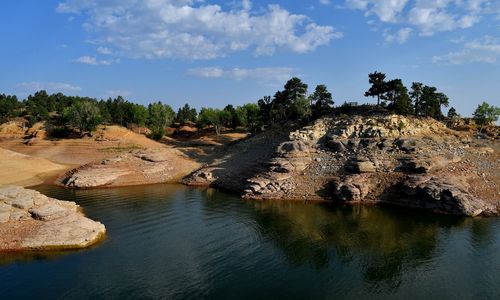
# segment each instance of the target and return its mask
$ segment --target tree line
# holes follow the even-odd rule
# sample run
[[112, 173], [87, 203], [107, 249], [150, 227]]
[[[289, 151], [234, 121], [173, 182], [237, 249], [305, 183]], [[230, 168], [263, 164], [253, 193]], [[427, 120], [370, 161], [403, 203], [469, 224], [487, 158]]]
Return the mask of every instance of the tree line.
[[[242, 127], [253, 132], [269, 125], [301, 121], [309, 121], [334, 112], [334, 103], [332, 94], [325, 85], [317, 85], [312, 93], [308, 94], [308, 85], [299, 78], [295, 77], [287, 81], [282, 90], [277, 91], [273, 96], [265, 96], [256, 102], [234, 107], [231, 103], [222, 109], [203, 107], [199, 112], [187, 103], [175, 112], [172, 107], [159, 101], [146, 106], [130, 102], [122, 97], [111, 98], [98, 100], [94, 98], [65, 95], [61, 93], [49, 94], [45, 91], [39, 91], [21, 101], [15, 96], [0, 94], [0, 123], [22, 116], [31, 124], [40, 121], [49, 121], [53, 126], [53, 135], [64, 135], [76, 130], [80, 135], [94, 131], [99, 124], [115, 124], [128, 127], [133, 124], [151, 129], [151, 138], [160, 139], [165, 133], [165, 129], [175, 123], [180, 127], [187, 124], [201, 128], [212, 127], [218, 135], [222, 128], [233, 128]], [[370, 87], [364, 96], [377, 98], [377, 105], [397, 114], [431, 117], [439, 120], [443, 118], [441, 107], [449, 105], [449, 98], [434, 87], [417, 82], [413, 83], [409, 91], [400, 79], [386, 80], [386, 75], [379, 71], [368, 74]], [[478, 120], [495, 121], [499, 113], [496, 107], [484, 104], [476, 110]], [[454, 108], [449, 108], [448, 117], [458, 116]]]
[[[403, 83], [401, 79], [396, 79], [386, 80], [386, 74], [376, 71], [368, 75], [371, 87], [365, 93], [365, 97], [377, 97], [377, 106], [384, 106], [398, 114], [407, 115], [412, 114], [419, 116], [431, 117], [440, 120], [445, 116], [442, 113], [441, 107], [449, 107], [449, 98], [443, 93], [438, 91], [436, 87], [424, 85], [422, 82], [413, 82], [410, 91]], [[450, 108], [451, 112], [455, 111], [455, 108]]]
[[256, 103], [249, 103], [236, 107], [230, 104], [222, 109], [205, 107], [199, 111], [187, 104], [178, 109], [177, 114], [170, 106], [159, 101], [152, 103], [147, 106], [130, 102], [122, 97], [111, 98], [98, 100], [94, 98], [75, 96], [68, 96], [61, 93], [49, 94], [43, 90], [37, 92], [20, 101], [15, 96], [0, 94], [0, 123], [22, 116], [31, 125], [40, 121], [49, 121], [53, 126], [55, 136], [69, 134], [73, 130], [82, 135], [93, 131], [101, 124], [115, 124], [123, 126], [134, 124], [141, 127], [146, 126], [151, 130], [151, 138], [160, 139], [165, 133], [165, 129], [175, 123], [180, 126], [187, 124], [204, 128], [208, 126], [213, 127], [216, 133], [220, 134], [222, 128], [232, 128], [243, 127], [250, 131], [256, 131], [266, 125], [286, 122], [290, 120], [300, 120], [314, 116], [318, 117], [323, 114], [331, 112], [333, 108], [333, 102], [331, 94], [324, 85], [319, 85], [311, 96], [307, 94], [307, 85], [298, 78], [293, 78], [287, 82], [282, 91], [278, 91], [273, 98], [265, 97]]

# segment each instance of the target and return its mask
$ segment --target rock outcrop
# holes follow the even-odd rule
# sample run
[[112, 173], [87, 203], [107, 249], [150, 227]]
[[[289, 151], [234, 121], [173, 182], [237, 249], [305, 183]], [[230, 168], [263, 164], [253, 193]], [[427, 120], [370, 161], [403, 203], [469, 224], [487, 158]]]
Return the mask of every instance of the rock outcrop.
[[68, 187], [85, 189], [90, 188], [123, 186], [160, 183], [174, 183], [200, 166], [197, 163], [189, 159], [178, 151], [171, 149], [151, 149], [149, 150], [134, 150], [92, 163], [84, 165], [70, 171], [59, 179], [60, 183]]
[[[326, 118], [317, 120], [314, 124], [290, 133], [289, 140], [282, 143], [276, 148], [275, 155], [269, 162], [268, 170], [248, 179], [242, 196], [247, 199], [272, 199], [327, 200], [334, 202], [353, 203], [373, 203], [388, 204], [422, 209], [435, 213], [473, 216], [498, 214], [500, 205], [498, 169], [500, 165], [499, 155], [493, 148], [475, 144], [469, 135], [450, 130], [443, 124], [432, 119], [408, 117], [393, 115], [368, 116], [356, 116], [349, 118]], [[477, 188], [478, 182], [482, 189]]]
[[76, 249], [89, 247], [103, 238], [105, 234], [105, 226], [98, 222], [86, 218], [76, 203], [49, 198], [36, 191], [30, 190], [15, 186], [0, 187], [0, 251], [47, 250]]

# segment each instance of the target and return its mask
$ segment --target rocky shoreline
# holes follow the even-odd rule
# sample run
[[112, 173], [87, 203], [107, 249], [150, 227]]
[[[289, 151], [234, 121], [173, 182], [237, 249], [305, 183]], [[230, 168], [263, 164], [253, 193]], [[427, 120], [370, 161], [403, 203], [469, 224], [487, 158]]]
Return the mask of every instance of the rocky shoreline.
[[62, 201], [47, 197], [36, 191], [14, 186], [0, 186], [0, 252], [13, 251], [69, 250], [86, 248], [97, 243], [104, 238], [106, 230], [104, 225], [85, 217], [77, 203], [66, 201]]
[[[445, 124], [430, 118], [419, 118], [411, 116], [366, 113], [321, 118], [305, 126], [290, 124], [269, 128], [265, 131], [231, 143], [205, 156], [192, 155], [207, 150], [195, 147], [183, 148], [178, 145], [162, 145], [158, 147], [126, 148], [118, 147], [119, 152], [86, 163], [69, 171], [57, 178], [56, 184], [70, 188], [86, 189], [162, 183], [181, 183], [191, 186], [209, 186], [234, 192], [249, 200], [279, 200], [324, 201], [332, 203], [392, 205], [425, 210], [433, 213], [472, 216], [491, 216], [500, 214], [500, 146], [498, 134], [492, 139], [466, 131], [459, 131], [448, 128]], [[130, 134], [138, 141], [143, 139]]]
[[[434, 213], [470, 216], [487, 216], [498, 215], [500, 211], [499, 179], [500, 159], [498, 152], [474, 140], [467, 134], [448, 129], [445, 125], [435, 120], [391, 115], [355, 116], [351, 118], [326, 118], [318, 120], [312, 125], [292, 131], [287, 138], [277, 146], [271, 159], [260, 159], [261, 165], [267, 166], [265, 170], [247, 178], [244, 187], [239, 189], [244, 199], [257, 200], [323, 200], [335, 203], [360, 204], [364, 203], [392, 205], [420, 209]], [[228, 182], [217, 179], [224, 171], [222, 165], [213, 165], [208, 168], [201, 169], [183, 181], [188, 184], [207, 185], [233, 190], [239, 190]], [[233, 160], [237, 159], [239, 153], [234, 153]]]

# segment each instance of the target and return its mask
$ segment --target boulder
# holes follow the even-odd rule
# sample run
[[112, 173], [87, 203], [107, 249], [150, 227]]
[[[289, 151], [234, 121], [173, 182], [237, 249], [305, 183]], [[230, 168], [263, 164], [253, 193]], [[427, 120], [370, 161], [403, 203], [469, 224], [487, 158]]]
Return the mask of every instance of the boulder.
[[415, 139], [411, 138], [400, 138], [396, 140], [395, 140], [394, 144], [402, 151], [407, 153], [411, 153], [416, 151], [418, 148], [420, 143]]
[[376, 169], [372, 161], [369, 160], [365, 158], [356, 158], [349, 160], [346, 165], [346, 169], [351, 172], [356, 173], [371, 173], [376, 172]]
[[307, 154], [309, 151], [309, 147], [302, 141], [289, 141], [283, 143], [278, 147], [277, 152], [279, 155], [287, 157], [294, 156], [301, 156]]
[[346, 145], [347, 143], [344, 139], [343, 141], [341, 140], [332, 139], [327, 142], [327, 146], [331, 151], [336, 152], [344, 152], [346, 149]]
[[415, 156], [410, 157], [404, 157], [400, 159], [400, 164], [397, 169], [397, 170], [409, 173], [428, 173], [442, 168], [448, 165], [451, 162], [443, 156], [425, 157]]
[[335, 200], [345, 202], [359, 202], [363, 201], [370, 192], [373, 187], [373, 184], [371, 178], [364, 175], [351, 175], [335, 181], [333, 183], [333, 195]]
[[469, 193], [469, 186], [465, 180], [461, 178], [441, 177], [435, 177], [427, 175], [411, 175], [402, 183], [401, 190], [401, 197], [396, 197], [388, 201], [398, 204], [406, 206], [428, 210], [434, 213], [471, 216], [476, 216], [484, 213], [487, 214], [497, 209], [493, 206], [475, 197]]

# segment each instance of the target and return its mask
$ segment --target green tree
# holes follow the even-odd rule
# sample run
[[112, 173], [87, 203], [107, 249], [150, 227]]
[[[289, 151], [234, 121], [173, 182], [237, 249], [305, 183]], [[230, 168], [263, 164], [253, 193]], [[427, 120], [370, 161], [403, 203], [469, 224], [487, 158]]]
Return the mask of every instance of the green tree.
[[238, 125], [239, 127], [239, 121], [240, 123], [239, 117], [236, 110], [233, 105], [229, 104], [224, 109], [227, 113], [228, 114], [226, 122], [224, 125], [224, 126], [235, 129]]
[[279, 121], [286, 121], [292, 119], [300, 119], [310, 115], [310, 111], [309, 102], [306, 97], [308, 85], [302, 82], [301, 78], [293, 77], [284, 85], [284, 90], [276, 93], [273, 100], [271, 111], [272, 119]]
[[410, 96], [414, 103], [414, 108], [416, 117], [417, 116], [419, 116], [421, 112], [421, 105], [420, 101], [422, 96], [423, 90], [423, 84], [419, 82], [413, 82], [411, 87]]
[[461, 116], [459, 115], [454, 107], [451, 107], [448, 111], [447, 116], [449, 119], [453, 119]]
[[441, 109], [441, 105], [447, 107], [449, 104], [449, 100], [447, 96], [443, 93], [437, 92], [437, 89], [434, 87], [425, 86], [422, 88], [422, 92], [419, 105], [419, 110], [420, 110], [419, 114], [426, 116], [431, 117], [435, 119], [440, 120], [443, 116]]
[[[144, 127], [146, 124], [148, 120], [148, 111], [145, 106], [137, 104], [136, 104], [132, 107], [133, 109], [133, 123], [137, 124], [140, 127]], [[141, 128], [139, 128], [139, 133], [141, 133]]]
[[392, 108], [396, 113], [405, 115], [409, 114], [413, 112], [413, 108], [407, 89], [404, 85], [401, 79], [394, 79], [387, 82], [386, 87], [386, 93], [380, 98], [382, 98], [391, 102], [390, 108]]
[[43, 120], [47, 120], [49, 117], [49, 111], [51, 111], [52, 107], [49, 107], [49, 97], [45, 89], [37, 92], [33, 95], [29, 95], [25, 102], [26, 112], [32, 124], [38, 121]]
[[123, 126], [125, 122], [127, 112], [126, 105], [126, 100], [121, 96], [117, 96], [116, 98], [112, 100], [111, 107], [110, 111], [112, 112], [112, 119], [113, 123]]
[[271, 98], [271, 96], [266, 96], [259, 100], [258, 100], [257, 104], [261, 115], [261, 119], [264, 124], [272, 124], [274, 123], [274, 119], [272, 118], [273, 114], [272, 115], [273, 106], [273, 102]]
[[195, 108], [191, 108], [187, 103], [181, 108], [179, 108], [176, 119], [177, 123], [178, 121], [181, 125], [185, 125], [188, 122], [196, 122], [197, 114], [197, 112]]
[[15, 117], [19, 115], [19, 110], [21, 106], [16, 96], [7, 95], [3, 94], [0, 94], [0, 123], [7, 122], [10, 118]]
[[273, 99], [271, 103], [270, 114], [271, 123], [280, 122], [287, 120], [289, 117], [289, 112], [291, 104], [287, 99], [287, 96], [285, 92], [281, 91], [277, 91], [273, 97]]
[[245, 124], [240, 126], [244, 126], [247, 127], [249, 131], [254, 132], [255, 132], [261, 123], [262, 122], [260, 110], [258, 105], [254, 103], [249, 103], [237, 108], [237, 113], [245, 116], [244, 119]]
[[229, 120], [231, 116], [229, 112], [223, 110], [211, 108], [201, 108], [198, 119], [198, 123], [200, 127], [213, 126], [216, 133], [216, 135], [220, 135], [221, 131], [221, 127]]
[[331, 112], [333, 108], [334, 102], [332, 98], [332, 94], [328, 91], [326, 85], [317, 85], [313, 94], [309, 97], [312, 110], [312, 114], [315, 118], [325, 114]]
[[298, 120], [310, 117], [311, 115], [311, 108], [309, 102], [309, 100], [304, 97], [301, 97], [297, 99], [291, 104], [290, 111], [290, 117], [295, 120]]
[[241, 126], [247, 128], [248, 124], [248, 120], [247, 111], [244, 106], [239, 106], [234, 110], [236, 111], [237, 121], [237, 126]]
[[85, 132], [90, 132], [94, 131], [101, 122], [101, 118], [99, 109], [95, 102], [87, 101], [79, 101], [72, 104], [71, 106], [64, 109], [63, 113], [64, 119], [68, 120], [69, 125], [78, 128], [81, 135]]
[[500, 115], [500, 107], [498, 107], [491, 105], [486, 102], [481, 103], [483, 104], [478, 105], [478, 106], [474, 112], [473, 117], [477, 125], [482, 126], [480, 127], [480, 131], [481, 133], [484, 127], [484, 126], [489, 125], [497, 121]]
[[380, 106], [380, 100], [382, 95], [386, 92], [386, 88], [387, 86], [385, 81], [386, 75], [383, 73], [375, 71], [375, 72], [369, 74], [369, 84], [371, 84], [371, 86], [368, 91], [365, 92], [365, 97], [377, 97], [377, 106]]
[[148, 106], [148, 113], [149, 117], [148, 122], [149, 129], [151, 130], [151, 135], [154, 139], [158, 140], [162, 138], [165, 134], [165, 128], [169, 126], [173, 121], [175, 117], [175, 113], [172, 108], [168, 105], [164, 104], [160, 101], [159, 102], [153, 103]]
[[285, 84], [283, 92], [288, 103], [290, 105], [296, 101], [306, 98], [308, 86], [307, 84], [303, 83], [301, 79], [297, 77], [294, 77], [291, 79]]

